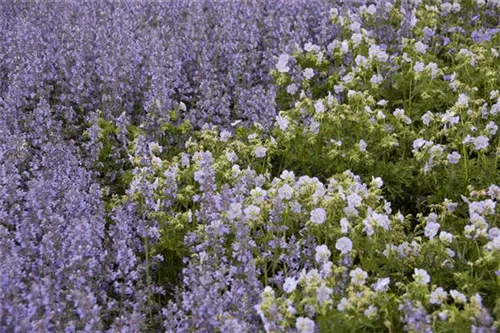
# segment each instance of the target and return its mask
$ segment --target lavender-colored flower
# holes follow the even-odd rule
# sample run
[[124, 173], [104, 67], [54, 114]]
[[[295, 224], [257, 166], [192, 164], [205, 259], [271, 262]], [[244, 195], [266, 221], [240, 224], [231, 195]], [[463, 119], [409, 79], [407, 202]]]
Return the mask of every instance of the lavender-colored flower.
[[290, 69], [291, 68], [287, 66], [289, 59], [289, 55], [285, 54], [281, 54], [279, 58], [278, 62], [276, 66], [277, 70], [281, 73], [285, 73], [289, 72]]
[[346, 237], [342, 237], [338, 239], [336, 243], [335, 248], [345, 255], [349, 253], [352, 249], [352, 241], [348, 238]]
[[322, 208], [315, 208], [317, 209], [313, 209], [310, 214], [311, 222], [315, 224], [322, 224], [325, 222], [326, 218], [326, 211]]
[[317, 113], [321, 113], [325, 112], [325, 107], [322, 100], [318, 100], [314, 105], [315, 111]]
[[260, 146], [254, 149], [254, 155], [258, 158], [264, 158], [266, 155], [267, 149], [265, 147], [261, 146]]
[[420, 42], [415, 43], [415, 50], [420, 53], [423, 54], [425, 54], [428, 48], [428, 46], [423, 43], [419, 41]]
[[458, 291], [453, 289], [454, 290], [450, 290], [450, 295], [454, 300], [457, 303], [466, 303], [467, 301], [467, 297], [463, 294]]
[[424, 230], [424, 235], [430, 239], [431, 240], [436, 236], [438, 231], [440, 227], [440, 224], [435, 222], [428, 222]]
[[447, 155], [447, 159], [450, 164], [457, 164], [459, 161], [461, 157], [461, 155], [457, 152], [455, 151]]
[[352, 283], [355, 285], [359, 285], [360, 286], [364, 285], [368, 276], [368, 275], [365, 271], [358, 267], [350, 272], [351, 282]]
[[359, 143], [359, 146], [360, 152], [366, 152], [366, 149], [367, 145], [365, 141], [361, 139]]
[[292, 198], [294, 191], [294, 190], [290, 185], [286, 184], [285, 184], [278, 189], [278, 194], [279, 198], [288, 200]]
[[417, 283], [424, 286], [430, 283], [430, 277], [428, 273], [423, 269], [419, 269], [415, 268], [414, 272], [413, 277]]
[[472, 142], [475, 150], [481, 150], [486, 149], [489, 145], [489, 138], [488, 138], [484, 136], [480, 136], [476, 138], [472, 138]]
[[287, 293], [291, 293], [295, 290], [298, 283], [298, 282], [299, 281], [292, 277], [287, 277], [289, 278], [286, 278], [285, 282], [283, 285], [283, 290]]
[[433, 304], [440, 305], [445, 301], [446, 301], [448, 294], [443, 288], [439, 287], [438, 286], [430, 295], [430, 303]]
[[327, 262], [328, 261], [331, 254], [331, 253], [326, 245], [319, 245], [321, 246], [317, 246], [315, 250], [316, 252], [315, 258], [317, 263], [322, 264]]
[[390, 278], [388, 277], [386, 278], [382, 278], [378, 279], [376, 283], [372, 285], [373, 290], [377, 292], [384, 292], [388, 290], [390, 282]]
[[296, 321], [296, 325], [295, 325], [299, 333], [314, 333], [315, 328], [315, 324], [314, 323], [311, 319], [304, 317], [298, 317]]
[[303, 73], [303, 74], [305, 78], [305, 79], [309, 80], [310, 79], [314, 76], [314, 70], [311, 68], [306, 68]]

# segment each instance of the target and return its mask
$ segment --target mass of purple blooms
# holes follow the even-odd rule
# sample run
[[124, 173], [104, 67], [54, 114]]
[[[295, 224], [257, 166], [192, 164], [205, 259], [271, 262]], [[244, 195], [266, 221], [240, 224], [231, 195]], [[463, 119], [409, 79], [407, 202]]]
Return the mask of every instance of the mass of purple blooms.
[[[427, 270], [395, 269], [389, 262], [381, 269], [391, 280], [362, 260], [364, 241], [349, 234], [359, 233], [366, 237], [385, 233], [374, 253], [386, 259], [388, 251], [403, 261], [418, 263], [421, 238], [451, 243], [452, 233], [436, 236], [440, 225], [429, 210], [408, 209], [404, 204], [392, 208], [381, 190], [383, 182], [368, 171], [360, 177], [346, 168], [333, 177], [309, 173], [303, 166], [283, 171], [287, 158], [276, 153], [292, 126], [300, 133], [318, 135], [321, 121], [307, 115], [306, 107], [321, 115], [333, 106], [369, 98], [348, 85], [360, 67], [375, 73], [371, 80], [387, 87], [402, 67], [394, 60], [407, 57], [415, 72], [432, 71], [433, 66], [419, 68], [404, 50], [411, 43], [418, 54], [435, 52], [444, 60], [459, 54], [469, 60], [489, 58], [474, 48], [443, 52], [453, 33], [466, 35], [474, 46], [500, 41], [500, 6], [497, 1], [395, 1], [273, 0], [51, 1], [5, 0], [0, 2], [0, 332], [336, 332], [334, 325], [351, 320], [357, 314], [387, 326], [371, 325], [359, 320], [365, 332], [434, 332], [461, 310], [470, 322], [460, 322], [473, 332], [496, 332], [500, 311], [500, 295], [484, 297], [484, 290], [500, 291], [500, 281], [496, 274], [464, 273], [457, 278], [465, 284], [484, 279], [498, 283], [464, 295], [450, 273], [439, 279], [449, 292], [408, 291], [429, 284]], [[458, 261], [485, 248], [500, 249], [500, 215], [495, 210], [500, 188], [477, 180], [485, 191], [461, 193], [464, 205], [458, 211], [469, 219], [464, 238], [477, 240], [477, 249], [464, 241], [454, 251], [441, 244], [434, 247]], [[463, 142], [478, 148], [471, 158], [491, 158], [497, 171], [498, 145], [490, 156], [481, 149], [498, 144], [494, 117], [486, 129], [492, 137], [476, 135]], [[500, 113], [499, 81], [493, 78], [477, 88], [494, 96], [476, 105]], [[366, 42], [376, 46], [364, 50], [382, 65], [366, 64], [367, 58], [353, 55], [355, 46]], [[394, 118], [408, 126], [417, 115], [395, 107]], [[499, 258], [493, 250], [479, 259], [482, 269]], [[436, 23], [415, 35], [416, 18]], [[473, 93], [473, 87], [463, 88], [450, 72], [442, 81]], [[466, 112], [470, 101], [461, 94], [455, 107]], [[478, 12], [459, 9], [460, 2], [477, 3]], [[449, 164], [458, 164], [465, 150], [448, 155]], [[356, 136], [357, 149], [364, 153], [371, 145]], [[446, 15], [456, 15], [463, 22], [460, 27], [447, 22]], [[414, 151], [430, 147], [433, 143], [415, 140]], [[332, 151], [343, 145], [341, 140], [328, 139]], [[441, 123], [452, 123], [454, 114], [441, 114]], [[330, 84], [327, 74], [346, 84]], [[414, 138], [409, 131], [393, 137]], [[396, 133], [399, 129], [386, 125], [387, 132]], [[403, 228], [411, 229], [412, 235], [405, 238]], [[296, 118], [280, 113], [290, 109]], [[436, 304], [450, 306], [438, 312]], [[422, 219], [426, 227], [414, 227]], [[323, 56], [332, 63], [322, 64]]]

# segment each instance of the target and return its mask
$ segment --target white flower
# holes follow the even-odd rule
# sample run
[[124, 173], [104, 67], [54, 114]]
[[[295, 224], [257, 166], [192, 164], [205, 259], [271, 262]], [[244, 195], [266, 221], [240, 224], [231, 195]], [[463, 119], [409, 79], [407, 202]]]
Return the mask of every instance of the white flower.
[[417, 283], [424, 286], [428, 284], [430, 281], [430, 277], [427, 272], [423, 269], [419, 269], [415, 268], [414, 272], [413, 277]]
[[460, 94], [457, 101], [455, 105], [458, 107], [468, 107], [469, 105], [469, 103], [468, 98], [466, 94]]
[[276, 119], [276, 123], [279, 128], [283, 131], [285, 131], [287, 128], [289, 124], [289, 120], [288, 119], [283, 117], [279, 115], [274, 119]]
[[485, 129], [492, 135], [495, 135], [497, 133], [498, 129], [498, 127], [495, 122], [492, 121], [488, 123]]
[[310, 216], [311, 214], [311, 222], [315, 224], [323, 224], [326, 219], [326, 211], [322, 208], [317, 208], [313, 210], [312, 209]]
[[291, 181], [291, 182], [295, 181], [295, 175], [293, 171], [285, 170], [284, 170], [280, 176], [281, 179], [287, 181]]
[[266, 195], [267, 195], [267, 191], [266, 191], [259, 187], [256, 187], [250, 191], [250, 194], [253, 199], [255, 203], [259, 203], [263, 202]]
[[431, 72], [431, 76], [433, 79], [437, 77], [438, 71], [438, 67], [436, 63], [435, 63], [432, 62], [427, 65], [426, 65], [425, 69]]
[[299, 317], [296, 321], [296, 327], [299, 333], [314, 333], [315, 328], [315, 324], [314, 323], [311, 319], [303, 317]]
[[306, 68], [303, 73], [305, 78], [309, 80], [310, 79], [314, 76], [314, 70], [311, 68]]
[[349, 238], [345, 237], [342, 237], [337, 240], [335, 247], [338, 250], [343, 254], [348, 254], [352, 249], [352, 242]]
[[186, 111], [187, 109], [186, 104], [182, 102], [180, 102], [179, 105], [179, 109], [182, 111]]
[[254, 148], [254, 155], [258, 158], [264, 158], [266, 155], [267, 149], [265, 147], [261, 146]]
[[351, 208], [356, 208], [361, 206], [362, 202], [362, 197], [360, 196], [356, 193], [353, 193], [347, 196], [348, 206]]
[[227, 131], [228, 130], [223, 130], [220, 134], [220, 141], [225, 142], [227, 142], [229, 138], [231, 138], [232, 135], [231, 132]]
[[450, 154], [447, 155], [447, 159], [450, 164], [457, 164], [459, 161], [461, 157], [461, 155], [457, 152], [455, 151]]
[[430, 303], [433, 304], [440, 305], [444, 302], [442, 301], [446, 301], [448, 294], [443, 288], [439, 287], [434, 291], [430, 293]]
[[292, 277], [287, 277], [289, 278], [286, 278], [284, 283], [283, 286], [283, 290], [287, 293], [291, 293], [295, 290], [298, 283], [298, 282], [299, 281]]
[[243, 212], [242, 211], [242, 204], [240, 203], [232, 203], [230, 206], [228, 213], [228, 217], [230, 220], [234, 220], [241, 217]]
[[260, 207], [254, 205], [250, 205], [244, 209], [244, 211], [246, 218], [252, 221], [257, 219], [259, 215], [261, 210]]
[[318, 52], [320, 51], [320, 47], [317, 45], [313, 44], [309, 42], [304, 45], [304, 50], [307, 52]]
[[318, 113], [323, 113], [325, 111], [325, 107], [322, 101], [320, 100], [319, 100], [314, 104], [315, 112]]
[[393, 112], [393, 116], [397, 118], [399, 120], [407, 124], [408, 125], [412, 123], [411, 119], [407, 116], [405, 114], [404, 110], [399, 108], [398, 108]]
[[383, 82], [383, 78], [382, 76], [378, 74], [374, 74], [371, 78], [370, 81], [372, 84], [377, 85], [381, 84]]
[[425, 54], [428, 48], [428, 46], [419, 41], [416, 43], [415, 44], [415, 50], [420, 53], [423, 54]]
[[451, 243], [453, 239], [453, 235], [452, 234], [445, 231], [441, 231], [439, 238], [442, 242], [446, 244], [450, 244]]
[[363, 35], [359, 33], [355, 33], [351, 36], [351, 40], [353, 41], [354, 46], [358, 46], [362, 41], [363, 37]]
[[348, 220], [346, 218], [342, 218], [340, 221], [341, 228], [341, 232], [344, 234], [346, 234], [348, 233], [350, 228], [350, 224]]
[[372, 182], [371, 182], [375, 187], [379, 189], [382, 188], [383, 185], [383, 181], [380, 177], [376, 177], [376, 178], [372, 176]]
[[316, 289], [317, 299], [318, 303], [321, 305], [328, 301], [330, 299], [330, 295], [333, 293], [333, 289], [328, 287], [327, 287], [325, 282], [322, 282], [318, 288]]
[[425, 228], [424, 235], [430, 239], [431, 240], [435, 237], [440, 227], [440, 224], [435, 222], [428, 222]]
[[287, 86], [287, 92], [292, 95], [294, 95], [298, 90], [298, 88], [296, 84], [293, 83]]
[[371, 305], [364, 311], [364, 315], [367, 317], [372, 317], [376, 316], [378, 311], [377, 307]]
[[484, 136], [480, 136], [476, 138], [472, 138], [472, 142], [475, 150], [479, 150], [486, 149], [489, 145], [489, 138], [488, 138]]
[[349, 302], [347, 298], [343, 297], [345, 298], [342, 298], [337, 306], [337, 309], [342, 312], [342, 311], [346, 311], [344, 310], [349, 306]]
[[364, 285], [368, 276], [366, 272], [360, 268], [356, 268], [356, 269], [351, 271], [349, 275], [350, 275], [351, 279], [351, 283], [357, 285]]
[[361, 139], [359, 143], [359, 148], [361, 152], [366, 152], [366, 149], [367, 145], [365, 141]]
[[327, 246], [325, 245], [320, 245], [315, 248], [316, 253], [315, 258], [317, 262], [317, 263], [322, 264], [327, 262], [328, 261], [331, 254], [331, 253]]
[[285, 199], [290, 200], [294, 192], [294, 190], [290, 185], [286, 184], [284, 184], [278, 191], [278, 195], [282, 200]]
[[422, 72], [424, 69], [424, 64], [421, 62], [419, 61], [414, 65], [413, 70], [418, 73]]
[[230, 150], [231, 151], [227, 151], [225, 155], [227, 160], [232, 163], [236, 162], [238, 160], [238, 156], [237, 155], [234, 151]]
[[467, 301], [467, 299], [465, 295], [456, 290], [450, 290], [450, 294], [456, 303], [466, 303]]
[[390, 279], [389, 277], [385, 278], [382, 278], [378, 279], [376, 283], [372, 285], [373, 290], [377, 292], [384, 292], [388, 290]]
[[285, 54], [281, 54], [279, 58], [278, 62], [276, 66], [277, 69], [280, 73], [284, 73], [289, 72], [290, 68], [287, 65], [287, 64], [289, 60], [289, 55]]

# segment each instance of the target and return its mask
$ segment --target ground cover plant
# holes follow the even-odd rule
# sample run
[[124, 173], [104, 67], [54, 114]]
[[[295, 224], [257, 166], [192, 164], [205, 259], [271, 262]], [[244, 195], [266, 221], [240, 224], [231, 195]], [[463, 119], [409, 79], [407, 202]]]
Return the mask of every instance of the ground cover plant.
[[0, 8], [0, 332], [497, 332], [500, 322], [500, 146], [498, 126], [500, 115], [500, 2], [491, 0], [437, 1], [418, 0], [337, 2], [324, 0], [172, 1], [155, 2], [44, 2], [2, 1]]

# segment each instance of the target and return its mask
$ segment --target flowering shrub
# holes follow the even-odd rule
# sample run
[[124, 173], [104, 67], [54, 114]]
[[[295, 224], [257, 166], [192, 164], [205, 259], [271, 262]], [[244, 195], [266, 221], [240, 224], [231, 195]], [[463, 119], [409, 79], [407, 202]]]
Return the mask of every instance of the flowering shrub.
[[[145, 331], [194, 332], [496, 332], [500, 323], [500, 147], [498, 132], [500, 108], [500, 2], [479, 0], [462, 2], [405, 0], [401, 1], [361, 1], [344, 4], [299, 1], [94, 3], [1, 3], [5, 36], [1, 37], [0, 94], [0, 163], [0, 331], [132, 332]], [[45, 24], [36, 15], [54, 19]]]

